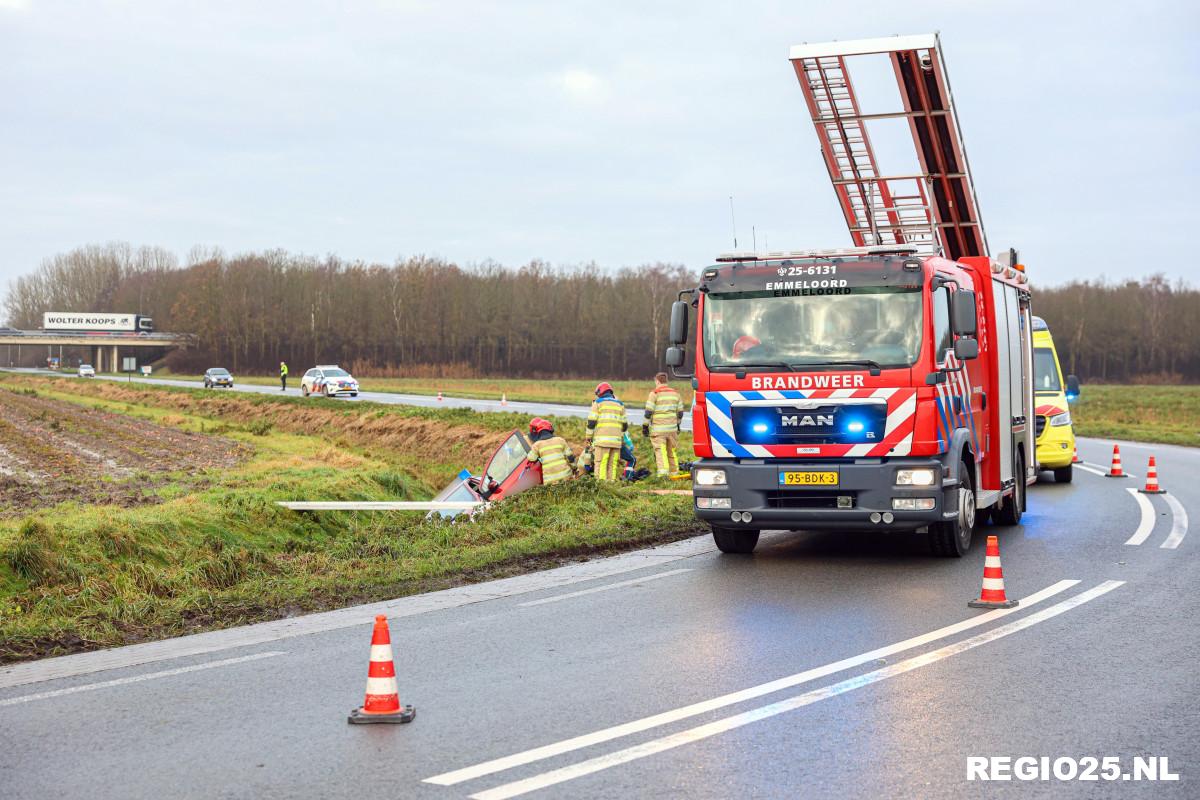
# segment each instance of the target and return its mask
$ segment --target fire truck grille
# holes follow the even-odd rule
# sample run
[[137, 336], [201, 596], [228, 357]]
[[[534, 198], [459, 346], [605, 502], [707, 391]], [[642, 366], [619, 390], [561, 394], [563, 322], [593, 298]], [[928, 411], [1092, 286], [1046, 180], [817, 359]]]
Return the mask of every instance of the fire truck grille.
[[887, 414], [886, 405], [881, 402], [868, 404], [829, 404], [811, 407], [801, 407], [784, 404], [732, 406], [731, 417], [735, 439], [740, 444], [775, 445], [858, 444], [879, 443], [884, 436]]
[[771, 508], [819, 509], [838, 508], [838, 495], [810, 494], [806, 492], [778, 492], [768, 494], [766, 498], [767, 506]]

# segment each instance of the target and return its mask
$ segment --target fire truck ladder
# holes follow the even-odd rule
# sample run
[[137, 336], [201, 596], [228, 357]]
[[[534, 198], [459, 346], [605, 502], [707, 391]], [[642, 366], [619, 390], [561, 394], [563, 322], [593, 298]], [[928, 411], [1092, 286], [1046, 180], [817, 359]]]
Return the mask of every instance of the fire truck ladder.
[[[817, 132], [825, 162], [855, 246], [908, 244], [924, 254], [944, 254], [951, 258], [987, 254], [987, 245], [937, 34], [794, 46], [790, 56]], [[862, 113], [847, 64], [850, 57], [871, 54], [889, 55], [903, 102], [903, 110], [874, 113]], [[918, 174], [881, 174], [867, 128], [868, 121], [907, 118], [920, 170]]]

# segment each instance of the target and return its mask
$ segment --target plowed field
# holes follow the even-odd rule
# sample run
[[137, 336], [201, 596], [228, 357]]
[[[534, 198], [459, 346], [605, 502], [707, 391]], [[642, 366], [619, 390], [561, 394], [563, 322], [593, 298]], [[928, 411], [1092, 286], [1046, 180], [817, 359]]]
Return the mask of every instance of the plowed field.
[[169, 473], [195, 473], [208, 468], [228, 468], [250, 455], [247, 447], [225, 438], [182, 431], [132, 417], [87, 408], [26, 392], [0, 390], [0, 516], [10, 516], [69, 500], [92, 504], [114, 504], [125, 506], [157, 502], [153, 489], [165, 482]]

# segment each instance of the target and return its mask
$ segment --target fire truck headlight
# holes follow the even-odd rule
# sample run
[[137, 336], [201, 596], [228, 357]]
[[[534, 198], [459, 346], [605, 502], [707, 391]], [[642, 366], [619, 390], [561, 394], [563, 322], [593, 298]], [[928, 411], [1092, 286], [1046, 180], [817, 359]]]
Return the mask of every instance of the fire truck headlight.
[[694, 471], [694, 479], [697, 486], [725, 486], [727, 483], [725, 470], [721, 469], [703, 468], [699, 468]]
[[1072, 424], [1072, 420], [1069, 412], [1064, 412], [1051, 417], [1050, 424], [1053, 426], [1064, 426]]
[[914, 469], [903, 469], [897, 470], [896, 477], [896, 485], [924, 486], [930, 486], [934, 485], [936, 478], [936, 473], [934, 469], [930, 468], [916, 468]]

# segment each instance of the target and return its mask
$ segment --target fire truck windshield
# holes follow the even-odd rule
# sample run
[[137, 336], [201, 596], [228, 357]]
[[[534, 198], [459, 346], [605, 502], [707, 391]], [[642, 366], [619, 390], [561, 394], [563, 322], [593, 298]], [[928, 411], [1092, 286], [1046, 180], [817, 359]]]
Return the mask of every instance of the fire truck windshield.
[[920, 290], [876, 287], [843, 288], [843, 293], [781, 296], [765, 291], [706, 295], [703, 340], [706, 365], [711, 369], [793, 370], [824, 366], [845, 366], [847, 362], [876, 363], [882, 367], [907, 367], [915, 363], [920, 349], [922, 324], [922, 295]]

